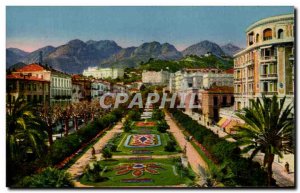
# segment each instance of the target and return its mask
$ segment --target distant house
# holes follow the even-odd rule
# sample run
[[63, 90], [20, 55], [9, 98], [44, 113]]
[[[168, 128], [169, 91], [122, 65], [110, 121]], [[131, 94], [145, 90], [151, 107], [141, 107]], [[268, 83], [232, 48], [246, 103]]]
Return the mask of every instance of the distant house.
[[162, 70], [157, 72], [155, 71], [143, 71], [142, 74], [142, 82], [146, 84], [157, 85], [168, 85], [169, 83], [170, 73], [168, 71], [164, 71]]
[[123, 78], [124, 76], [124, 69], [122, 68], [103, 68], [93, 67], [89, 67], [83, 71], [83, 75], [88, 77], [91, 76], [98, 79], [103, 79], [110, 78], [114, 79], [119, 78]]

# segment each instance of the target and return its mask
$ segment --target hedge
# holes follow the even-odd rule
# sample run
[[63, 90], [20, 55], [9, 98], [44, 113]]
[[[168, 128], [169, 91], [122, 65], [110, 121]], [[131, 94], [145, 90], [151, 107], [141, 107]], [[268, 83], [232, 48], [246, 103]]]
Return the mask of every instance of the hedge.
[[116, 122], [122, 118], [122, 113], [124, 112], [120, 109], [116, 109], [111, 112], [103, 116], [96, 119], [92, 122], [89, 123], [85, 126], [79, 129], [78, 131], [67, 136], [57, 140], [53, 143], [50, 149], [47, 157], [48, 161], [48, 164], [54, 165], [57, 164], [74, 153], [75, 152], [81, 147], [81, 145], [89, 141], [94, 137], [101, 131], [108, 127], [109, 126], [113, 123]]
[[226, 185], [231, 186], [266, 186], [266, 182], [267, 176], [266, 172], [262, 169], [259, 163], [253, 162], [249, 159], [241, 156], [241, 152], [237, 144], [233, 142], [230, 142], [224, 139], [220, 138], [210, 130], [203, 126], [198, 124], [198, 123], [187, 115], [180, 111], [176, 109], [170, 109], [169, 111], [178, 122], [200, 143], [208, 150], [217, 161], [218, 164], [226, 163], [230, 170], [234, 173], [234, 177], [230, 181], [226, 181], [222, 182]]

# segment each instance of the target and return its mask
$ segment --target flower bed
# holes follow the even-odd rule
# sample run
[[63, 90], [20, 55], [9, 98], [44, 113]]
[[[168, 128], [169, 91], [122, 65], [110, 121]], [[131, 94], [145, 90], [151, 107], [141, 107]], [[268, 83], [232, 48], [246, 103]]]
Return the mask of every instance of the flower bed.
[[154, 122], [145, 122], [139, 121], [141, 122], [137, 122], [136, 121], [135, 126], [141, 127], [145, 126], [143, 127], [152, 127], [156, 125], [156, 123]]
[[125, 164], [121, 164], [121, 165], [114, 168], [115, 171], [116, 169], [116, 175], [123, 175], [127, 174], [131, 172], [131, 173], [134, 177], [138, 177], [142, 176], [145, 172], [152, 174], [159, 174], [159, 169], [162, 169], [162, 167], [156, 163], [127, 163]]
[[153, 147], [160, 146], [161, 144], [161, 140], [159, 135], [151, 134], [135, 134], [127, 136], [127, 138], [124, 145], [126, 147], [136, 148], [141, 147]]

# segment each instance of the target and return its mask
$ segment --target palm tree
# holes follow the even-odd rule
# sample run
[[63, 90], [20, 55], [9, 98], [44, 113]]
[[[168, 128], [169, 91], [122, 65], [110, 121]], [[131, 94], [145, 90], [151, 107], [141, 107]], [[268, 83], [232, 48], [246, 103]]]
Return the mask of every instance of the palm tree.
[[7, 113], [6, 137], [7, 147], [7, 152], [10, 160], [17, 160], [23, 155], [27, 153], [25, 152], [31, 151], [39, 157], [41, 157], [44, 145], [44, 139], [45, 135], [40, 127], [41, 123], [39, 119], [33, 113], [31, 105], [25, 102], [24, 97], [18, 97], [12, 107], [11, 112]]
[[294, 120], [291, 114], [293, 108], [291, 104], [284, 106], [285, 100], [285, 96], [280, 102], [275, 94], [272, 98], [268, 98], [263, 96], [261, 100], [259, 99], [251, 101], [251, 107], [245, 108], [240, 112], [235, 114], [240, 118], [246, 123], [237, 127], [237, 133], [231, 136], [237, 139], [238, 144], [244, 147], [242, 151], [244, 153], [252, 151], [250, 157], [251, 160], [259, 152], [264, 153], [264, 162], [263, 164], [267, 171], [268, 177], [267, 181], [269, 186], [271, 186], [272, 178], [272, 165], [274, 160], [274, 156], [277, 155], [282, 158], [284, 152], [293, 152], [293, 138]]

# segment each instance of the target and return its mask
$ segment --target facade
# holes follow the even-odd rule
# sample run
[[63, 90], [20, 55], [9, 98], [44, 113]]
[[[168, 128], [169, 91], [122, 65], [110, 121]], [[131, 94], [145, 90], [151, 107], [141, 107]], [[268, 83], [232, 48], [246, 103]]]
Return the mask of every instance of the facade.
[[50, 81], [31, 75], [11, 74], [6, 76], [7, 92], [6, 91], [7, 105], [9, 106], [16, 101], [18, 97], [24, 97], [25, 100], [36, 105], [45, 105], [49, 103], [49, 93]]
[[109, 82], [101, 80], [93, 80], [91, 84], [91, 95], [92, 99], [98, 98], [104, 94], [111, 91], [111, 84]]
[[72, 78], [72, 84], [79, 85], [80, 85], [81, 92], [82, 98], [82, 100], [85, 100], [90, 101], [91, 99], [91, 80], [87, 77], [80, 75], [73, 75]]
[[80, 84], [76, 83], [72, 83], [72, 103], [82, 101], [84, 99], [82, 94], [83, 86]]
[[194, 89], [207, 89], [214, 85], [215, 86], [232, 86], [233, 84], [233, 75], [234, 74], [229, 71], [223, 71], [216, 68], [198, 68], [194, 69], [190, 68], [192, 69], [184, 69], [175, 73], [171, 73], [170, 77], [169, 86], [169, 92], [185, 93], [189, 90]]
[[164, 71], [162, 70], [157, 72], [155, 71], [143, 71], [142, 74], [142, 82], [146, 84], [159, 85], [167, 85], [169, 84], [170, 74], [168, 71]]
[[50, 94], [50, 102], [51, 104], [56, 103], [70, 103], [72, 98], [72, 80], [70, 75], [53, 69], [51, 69]]
[[234, 88], [229, 86], [215, 86], [208, 89], [202, 90], [201, 93], [201, 102], [200, 100], [201, 106], [201, 112], [200, 114], [202, 115], [201, 120], [202, 118], [204, 122], [209, 125], [212, 121], [216, 124], [219, 120], [220, 116], [219, 114], [220, 108], [229, 107], [234, 105]]
[[83, 75], [88, 77], [91, 76], [98, 79], [113, 78], [111, 79], [122, 78], [124, 77], [124, 69], [120, 68], [104, 68], [92, 67], [88, 67], [87, 69], [83, 71]]
[[280, 98], [287, 96], [287, 102], [293, 102], [294, 98], [294, 14], [286, 14], [288, 15], [283, 15], [271, 17], [260, 20], [248, 27], [246, 31], [247, 47], [234, 56], [234, 82], [235, 104], [235, 111], [249, 106], [250, 99], [254, 99], [262, 96], [262, 94], [269, 96], [276, 94]]
[[50, 67], [39, 64], [29, 64], [25, 66], [16, 70], [16, 71], [12, 72], [13, 75], [24, 76], [30, 76], [45, 80], [50, 82], [50, 95], [49, 99], [51, 104], [57, 102], [70, 102], [71, 100], [72, 85], [71, 82], [71, 76], [65, 73], [56, 70]]

